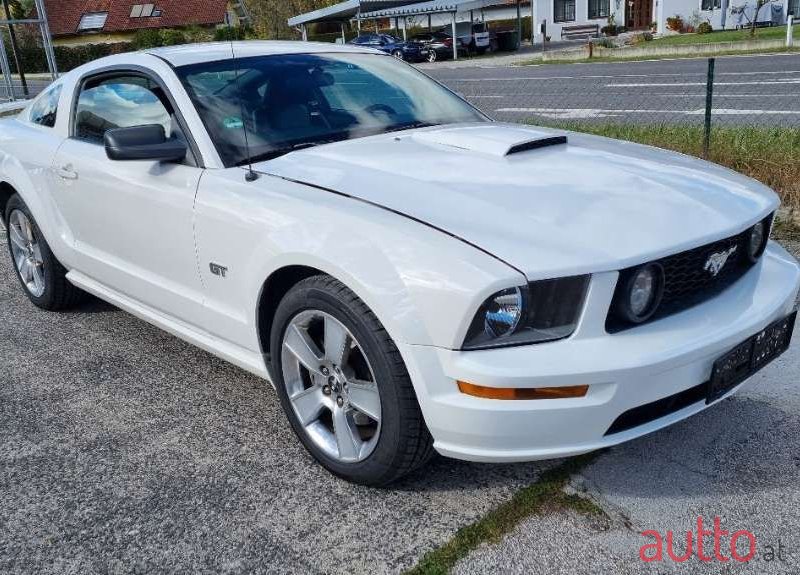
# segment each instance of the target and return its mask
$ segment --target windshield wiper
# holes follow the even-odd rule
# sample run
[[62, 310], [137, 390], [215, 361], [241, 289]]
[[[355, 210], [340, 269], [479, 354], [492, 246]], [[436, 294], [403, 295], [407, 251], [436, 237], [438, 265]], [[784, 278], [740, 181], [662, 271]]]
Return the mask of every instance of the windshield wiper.
[[339, 139], [328, 139], [324, 140], [320, 140], [301, 142], [279, 148], [255, 155], [251, 158], [240, 161], [238, 165], [243, 165], [249, 162], [255, 162], [271, 160], [290, 153], [292, 152], [315, 147], [322, 145], [342, 141]]
[[414, 121], [387, 127], [387, 128], [383, 130], [385, 133], [389, 133], [394, 132], [412, 129], [431, 127], [436, 126], [441, 124], [436, 123], [419, 121]]

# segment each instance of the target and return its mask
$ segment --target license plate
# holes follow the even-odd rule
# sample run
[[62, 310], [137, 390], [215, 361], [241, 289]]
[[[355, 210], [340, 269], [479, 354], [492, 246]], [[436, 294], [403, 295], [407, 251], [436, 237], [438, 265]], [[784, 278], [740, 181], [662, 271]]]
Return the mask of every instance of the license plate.
[[789, 316], [774, 323], [762, 331], [741, 344], [717, 360], [714, 364], [708, 390], [707, 403], [711, 403], [723, 396], [785, 352], [790, 344], [797, 315], [797, 311]]

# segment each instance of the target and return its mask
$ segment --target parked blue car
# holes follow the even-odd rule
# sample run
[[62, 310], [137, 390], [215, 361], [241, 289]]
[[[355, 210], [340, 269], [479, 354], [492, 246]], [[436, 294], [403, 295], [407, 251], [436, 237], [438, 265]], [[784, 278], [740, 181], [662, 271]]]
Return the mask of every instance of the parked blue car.
[[422, 44], [413, 42], [405, 42], [390, 35], [384, 34], [370, 33], [372, 34], [362, 34], [350, 42], [350, 44], [374, 48], [393, 55], [396, 58], [414, 62], [420, 62], [428, 59], [429, 51], [428, 47]]

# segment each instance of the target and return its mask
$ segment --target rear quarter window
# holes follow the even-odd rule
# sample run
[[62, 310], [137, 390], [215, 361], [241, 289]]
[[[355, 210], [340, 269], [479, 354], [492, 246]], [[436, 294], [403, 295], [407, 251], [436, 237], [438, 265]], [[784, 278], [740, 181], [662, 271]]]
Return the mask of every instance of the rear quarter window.
[[58, 106], [62, 89], [60, 84], [50, 88], [36, 99], [32, 105], [29, 112], [29, 121], [35, 124], [51, 128], [55, 126]]

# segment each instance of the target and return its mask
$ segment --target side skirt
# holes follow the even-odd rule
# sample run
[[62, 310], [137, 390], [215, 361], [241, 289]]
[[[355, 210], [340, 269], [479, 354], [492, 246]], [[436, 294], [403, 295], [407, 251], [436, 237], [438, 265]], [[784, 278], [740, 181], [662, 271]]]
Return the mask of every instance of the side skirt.
[[212, 335], [156, 310], [115, 291], [72, 269], [66, 277], [75, 286], [179, 338], [259, 377], [271, 382], [263, 356]]

